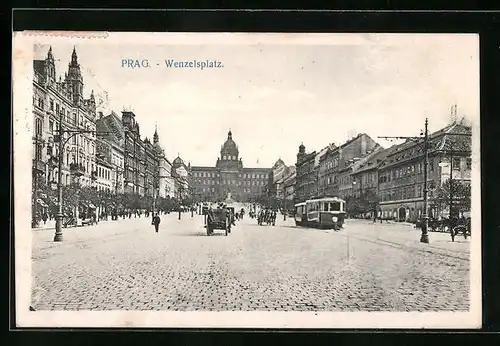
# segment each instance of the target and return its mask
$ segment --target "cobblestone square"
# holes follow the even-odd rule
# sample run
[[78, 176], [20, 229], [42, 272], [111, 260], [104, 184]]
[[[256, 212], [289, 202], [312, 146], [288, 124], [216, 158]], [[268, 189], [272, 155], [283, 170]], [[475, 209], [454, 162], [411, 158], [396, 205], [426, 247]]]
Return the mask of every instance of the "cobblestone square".
[[111, 310], [233, 311], [463, 311], [469, 310], [469, 240], [460, 239], [452, 243], [448, 235], [431, 233], [431, 244], [419, 244], [419, 231], [398, 223], [376, 224], [362, 220], [349, 220], [344, 229], [339, 232], [295, 227], [293, 219], [279, 220], [275, 226], [258, 226], [256, 221], [247, 218], [239, 222], [227, 237], [222, 231], [207, 238], [202, 216], [185, 214], [177, 221], [177, 214], [163, 215], [159, 233], [155, 233], [148, 218], [136, 218], [101, 223], [96, 226], [66, 229], [63, 243], [52, 243], [53, 230], [33, 231], [32, 277], [32, 307], [38, 310]]

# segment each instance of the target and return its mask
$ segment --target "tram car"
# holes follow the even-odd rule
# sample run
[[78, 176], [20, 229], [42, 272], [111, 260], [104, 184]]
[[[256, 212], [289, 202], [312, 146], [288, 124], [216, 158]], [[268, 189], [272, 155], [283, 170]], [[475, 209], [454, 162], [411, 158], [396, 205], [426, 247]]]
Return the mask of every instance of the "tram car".
[[307, 221], [306, 202], [301, 202], [303, 203], [299, 203], [294, 206], [295, 210], [294, 217], [296, 226], [307, 226]]
[[322, 198], [319, 198], [308, 200], [304, 203], [300, 203], [295, 206], [296, 211], [295, 216], [296, 225], [301, 226], [328, 229], [337, 229], [342, 228], [346, 216], [345, 205], [345, 201], [337, 197], [326, 197]]

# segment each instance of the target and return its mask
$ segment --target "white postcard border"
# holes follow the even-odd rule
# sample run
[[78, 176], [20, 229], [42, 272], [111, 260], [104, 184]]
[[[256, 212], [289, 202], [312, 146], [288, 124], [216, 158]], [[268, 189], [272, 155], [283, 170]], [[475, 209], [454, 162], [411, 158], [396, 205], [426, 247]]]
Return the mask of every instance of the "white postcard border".
[[[358, 34], [247, 34], [213, 33], [209, 34], [157, 33], [25, 32], [13, 34], [13, 67], [12, 84], [13, 88], [14, 168], [15, 247], [16, 325], [20, 327], [103, 327], [224, 328], [422, 328], [481, 328], [481, 192], [479, 119], [473, 123], [473, 135], [472, 194], [471, 198], [474, 235], [471, 239], [470, 278], [470, 312], [464, 312], [249, 312], [183, 312], [135, 311], [29, 311], [31, 292], [31, 259], [32, 237], [30, 224], [31, 168], [30, 154], [31, 150], [32, 110], [33, 44], [65, 42], [69, 39], [73, 42], [92, 40], [97, 44], [190, 44], [367, 44], [366, 39], [360, 39]], [[413, 38], [420, 39], [430, 34], [413, 35]], [[479, 39], [476, 34], [476, 39], [479, 53]]]

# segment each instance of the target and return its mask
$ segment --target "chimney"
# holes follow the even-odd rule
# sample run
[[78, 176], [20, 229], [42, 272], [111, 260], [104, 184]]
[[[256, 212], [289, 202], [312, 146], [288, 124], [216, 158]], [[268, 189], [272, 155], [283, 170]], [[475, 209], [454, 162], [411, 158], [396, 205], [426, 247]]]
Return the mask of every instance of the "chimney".
[[98, 112], [99, 119], [101, 119], [103, 116], [103, 112], [101, 111]]

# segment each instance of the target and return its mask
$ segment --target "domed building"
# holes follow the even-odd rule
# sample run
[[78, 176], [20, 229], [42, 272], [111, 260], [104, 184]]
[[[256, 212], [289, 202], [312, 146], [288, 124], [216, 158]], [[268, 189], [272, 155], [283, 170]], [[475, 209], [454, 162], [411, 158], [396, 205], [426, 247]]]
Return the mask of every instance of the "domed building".
[[229, 130], [227, 137], [220, 150], [220, 155], [216, 161], [215, 167], [192, 166], [190, 169], [191, 175], [191, 185], [193, 189], [194, 198], [199, 201], [214, 201], [225, 200], [227, 196], [231, 196], [232, 199], [239, 202], [248, 202], [255, 198], [264, 194], [269, 190], [270, 182], [272, 183], [272, 168], [247, 168], [243, 166], [242, 160], [239, 156], [239, 150], [237, 145], [233, 138], [232, 130]]
[[172, 166], [171, 173], [176, 183], [174, 189], [174, 196], [179, 199], [188, 196], [190, 193], [190, 186], [189, 182], [190, 178], [190, 172], [191, 168], [190, 163], [186, 164], [179, 155], [172, 161]]

